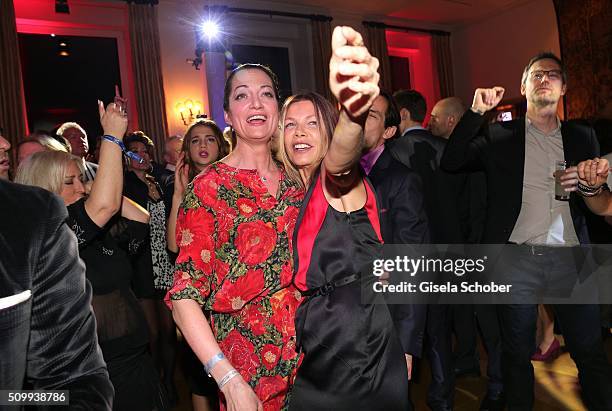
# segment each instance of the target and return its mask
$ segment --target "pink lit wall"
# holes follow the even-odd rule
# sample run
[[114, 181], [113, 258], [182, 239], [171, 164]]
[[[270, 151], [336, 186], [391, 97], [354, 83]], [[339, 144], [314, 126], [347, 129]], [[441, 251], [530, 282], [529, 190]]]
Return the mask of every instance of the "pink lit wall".
[[520, 98], [520, 82], [523, 69], [530, 58], [541, 51], [551, 51], [559, 55], [560, 51], [556, 15], [551, 0], [534, 0], [502, 13], [466, 26], [452, 32], [451, 43], [454, 72], [455, 94], [465, 100], [465, 104], [471, 104], [475, 88], [499, 85], [506, 89], [505, 99]]
[[389, 54], [393, 56], [404, 57], [408, 58], [410, 63], [410, 83], [412, 88], [420, 92], [424, 96], [427, 103], [428, 113], [424, 123], [428, 123], [429, 113], [434, 104], [439, 100], [440, 96], [439, 87], [437, 87], [438, 79], [432, 64], [432, 54], [431, 37], [427, 34], [404, 32], [386, 30], [386, 37]]
[[129, 34], [127, 5], [122, 2], [99, 2], [88, 0], [70, 1], [70, 14], [55, 13], [55, 2], [48, 0], [14, 0], [18, 32], [34, 34], [49, 34], [116, 38], [123, 94], [128, 100], [128, 105], [130, 116], [130, 129], [138, 129], [138, 123], [134, 95], [135, 95]]

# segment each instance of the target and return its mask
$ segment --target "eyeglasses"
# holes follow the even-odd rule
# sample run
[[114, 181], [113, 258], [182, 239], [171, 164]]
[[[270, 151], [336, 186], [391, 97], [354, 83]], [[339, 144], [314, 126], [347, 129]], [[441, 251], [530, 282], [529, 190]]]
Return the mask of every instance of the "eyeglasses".
[[545, 75], [547, 76], [549, 80], [553, 81], [557, 81], [561, 79], [562, 75], [562, 74], [560, 70], [535, 70], [530, 73], [530, 76], [531, 80], [540, 82], [541, 81], [542, 81]]

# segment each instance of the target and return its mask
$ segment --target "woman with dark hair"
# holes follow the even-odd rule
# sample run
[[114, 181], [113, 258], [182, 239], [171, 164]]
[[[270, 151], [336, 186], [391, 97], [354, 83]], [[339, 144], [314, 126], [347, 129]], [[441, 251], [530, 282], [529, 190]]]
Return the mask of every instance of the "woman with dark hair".
[[196, 120], [188, 127], [184, 137], [181, 151], [185, 153], [184, 162], [188, 167], [189, 173], [189, 181], [192, 181], [195, 176], [204, 170], [206, 166], [228, 155], [230, 151], [229, 143], [225, 139], [221, 130], [213, 120], [204, 118]]
[[329, 80], [335, 95], [342, 107], [339, 117], [331, 104], [317, 93], [298, 94], [287, 99], [282, 111], [280, 155], [290, 175], [297, 175], [308, 189], [294, 232], [294, 283], [306, 298], [297, 310], [296, 319], [297, 343], [304, 355], [292, 392], [291, 410], [409, 410], [407, 368], [404, 353], [390, 314], [382, 295], [371, 292], [372, 275], [362, 276], [361, 271], [379, 256], [382, 240], [375, 192], [359, 168], [363, 139], [363, 128], [371, 103], [378, 95], [378, 62], [363, 45], [360, 34], [349, 28], [335, 28], [332, 39], [332, 61], [330, 65], [330, 79], [336, 79], [359, 72], [358, 81]]
[[86, 275], [93, 288], [92, 305], [96, 319], [98, 340], [115, 390], [113, 410], [164, 410], [165, 406], [157, 374], [148, 351], [148, 339], [146, 322], [141, 308], [131, 289], [130, 283], [133, 273], [129, 258], [138, 253], [148, 233], [148, 215], [145, 210], [121, 195], [123, 182], [120, 145], [127, 126], [127, 116], [113, 103], [105, 110], [100, 102], [100, 117], [105, 136], [101, 144], [99, 170], [89, 193], [83, 183], [84, 171], [82, 159], [63, 151], [47, 151], [35, 153], [20, 164], [15, 182], [42, 187], [59, 195], [68, 209], [68, 225], [74, 232], [78, 241], [79, 253], [86, 265]]
[[[229, 144], [224, 138], [221, 131], [214, 121], [209, 119], [197, 119], [187, 129], [183, 140], [182, 147], [176, 166], [172, 188], [173, 186], [172, 208], [168, 220], [167, 236], [168, 248], [172, 253], [178, 253], [178, 248], [176, 241], [176, 226], [177, 214], [188, 184], [208, 166], [229, 154]], [[216, 384], [209, 378], [190, 347], [186, 347], [184, 368], [192, 395], [192, 404], [194, 411], [214, 410], [217, 402]]]
[[[217, 383], [221, 393], [221, 408], [231, 410], [277, 410], [286, 408], [291, 384], [295, 375], [299, 357], [295, 349], [294, 314], [301, 295], [291, 285], [291, 235], [303, 193], [287, 176], [282, 165], [274, 160], [269, 149], [270, 139], [278, 127], [278, 81], [268, 67], [248, 63], [233, 70], [226, 82], [224, 100], [225, 120], [234, 130], [237, 138], [234, 150], [222, 160], [210, 165], [190, 182], [178, 215], [176, 238], [179, 249], [173, 286], [166, 299], [173, 310], [174, 319], [197, 356]], [[210, 312], [210, 323], [204, 316], [202, 308]]]
[[154, 147], [152, 140], [140, 130], [127, 135], [123, 140], [128, 150], [138, 155], [142, 161], [130, 158], [125, 175], [124, 194], [150, 213], [149, 238], [145, 244], [143, 253], [134, 261], [136, 275], [132, 285], [135, 293], [140, 300], [149, 326], [151, 353], [165, 385], [171, 403], [176, 400], [176, 391], [174, 383], [174, 374], [176, 355], [176, 329], [170, 312], [163, 303], [163, 297], [172, 284], [173, 265], [167, 250], [166, 237], [166, 221], [168, 214], [163, 198], [163, 192], [159, 184], [151, 174], [151, 153]]

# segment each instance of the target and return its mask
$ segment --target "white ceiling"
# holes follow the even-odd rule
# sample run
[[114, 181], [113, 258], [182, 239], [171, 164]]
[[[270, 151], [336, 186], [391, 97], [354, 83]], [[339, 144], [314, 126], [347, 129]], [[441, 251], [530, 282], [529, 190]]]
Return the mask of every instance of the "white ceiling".
[[448, 26], [457, 26], [484, 19], [490, 16], [501, 13], [512, 8], [535, 0], [292, 0], [290, 4], [332, 10], [346, 10], [347, 13], [376, 16], [385, 16], [414, 21], [421, 21]]

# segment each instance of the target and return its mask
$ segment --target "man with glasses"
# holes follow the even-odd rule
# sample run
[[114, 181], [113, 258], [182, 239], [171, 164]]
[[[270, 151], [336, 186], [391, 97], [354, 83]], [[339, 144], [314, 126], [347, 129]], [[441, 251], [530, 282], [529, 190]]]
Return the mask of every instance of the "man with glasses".
[[[519, 250], [532, 251], [528, 262], [520, 266], [511, 262], [504, 271], [514, 283], [529, 282], [540, 284], [547, 275], [560, 276], [570, 274], [577, 278], [576, 265], [555, 259], [562, 247], [578, 246], [589, 242], [582, 198], [572, 193], [569, 201], [555, 200], [553, 170], [556, 161], [577, 162], [599, 156], [599, 146], [593, 129], [570, 122], [561, 122], [557, 115], [558, 103], [566, 91], [566, 75], [561, 60], [552, 53], [541, 53], [530, 60], [522, 73], [521, 92], [527, 99], [527, 118], [482, 127], [485, 113], [499, 104], [505, 94], [502, 87], [476, 90], [472, 106], [460, 120], [450, 137], [441, 161], [442, 168], [452, 172], [482, 170], [487, 174], [488, 202], [482, 244], [520, 244]], [[612, 409], [612, 372], [604, 351], [600, 331], [599, 307], [595, 305], [554, 305], [555, 314], [564, 334], [566, 346], [577, 366], [585, 404], [588, 409], [607, 410]], [[500, 305], [499, 310], [502, 338], [502, 371], [509, 410], [531, 410], [534, 403], [534, 373], [530, 359], [536, 348], [535, 340], [537, 312], [537, 304]], [[569, 173], [577, 174], [574, 168], [570, 168]]]

